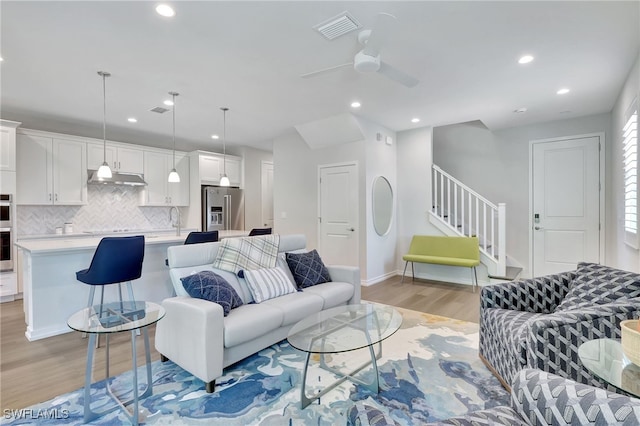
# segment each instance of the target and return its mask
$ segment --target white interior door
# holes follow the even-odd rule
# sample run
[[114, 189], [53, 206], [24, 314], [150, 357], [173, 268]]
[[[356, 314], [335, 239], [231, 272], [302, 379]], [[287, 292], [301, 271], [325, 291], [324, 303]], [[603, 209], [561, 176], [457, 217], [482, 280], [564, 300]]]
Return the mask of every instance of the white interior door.
[[600, 137], [594, 136], [546, 142], [537, 142], [532, 144], [532, 232], [533, 276], [541, 276], [575, 269], [577, 263], [581, 261], [600, 262]]
[[358, 211], [359, 207], [358, 188], [358, 176], [356, 164], [320, 166], [319, 171], [320, 176], [319, 193], [319, 250], [325, 264], [337, 264], [353, 266], [359, 266], [358, 235]]
[[262, 168], [261, 173], [261, 187], [262, 185], [261, 194], [262, 216], [262, 222], [264, 227], [269, 227], [273, 228], [274, 222], [273, 193], [273, 176], [274, 170], [273, 163], [264, 161], [260, 164]]

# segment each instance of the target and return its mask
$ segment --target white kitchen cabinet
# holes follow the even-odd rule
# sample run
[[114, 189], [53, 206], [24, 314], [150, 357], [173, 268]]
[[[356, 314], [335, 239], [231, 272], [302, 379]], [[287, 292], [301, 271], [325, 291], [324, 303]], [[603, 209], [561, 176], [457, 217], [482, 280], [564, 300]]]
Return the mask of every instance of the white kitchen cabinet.
[[233, 157], [227, 156], [226, 161], [226, 172], [228, 177], [230, 181], [230, 186], [241, 186], [241, 159]]
[[88, 165], [88, 169], [93, 170], [97, 170], [103, 163], [106, 160], [112, 170], [115, 171], [129, 173], [143, 173], [144, 169], [144, 151], [141, 149], [112, 145], [107, 142], [106, 149], [100, 144], [88, 143], [87, 149]]
[[144, 177], [147, 185], [141, 192], [141, 205], [148, 206], [189, 206], [189, 168], [188, 157], [182, 154], [176, 154], [176, 169], [181, 179], [180, 183], [169, 183], [167, 179], [170, 172], [173, 167], [173, 157], [172, 153], [159, 152], [155, 151], [144, 151]]
[[220, 180], [222, 168], [221, 159], [215, 156], [201, 155], [199, 156], [200, 176], [200, 180], [202, 184], [218, 184]]
[[199, 168], [201, 185], [218, 185], [221, 177], [225, 170], [232, 186], [241, 186], [241, 158], [227, 155], [225, 160], [224, 155], [207, 155], [199, 154]]
[[87, 170], [86, 143], [81, 142], [20, 133], [17, 137], [17, 189], [16, 194], [17, 204], [50, 205], [82, 205], [87, 203]]
[[16, 171], [16, 129], [21, 123], [4, 120], [0, 120], [0, 171]]

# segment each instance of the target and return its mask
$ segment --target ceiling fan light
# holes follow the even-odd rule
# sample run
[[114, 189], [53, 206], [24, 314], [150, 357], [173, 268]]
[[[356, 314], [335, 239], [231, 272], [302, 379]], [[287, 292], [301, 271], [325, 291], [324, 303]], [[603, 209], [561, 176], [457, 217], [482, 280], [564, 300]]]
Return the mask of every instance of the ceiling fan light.
[[112, 178], [112, 172], [109, 166], [105, 161], [99, 168], [97, 171], [97, 177], [101, 179], [108, 179]]
[[168, 176], [168, 182], [173, 183], [179, 183], [180, 181], [180, 177], [175, 168], [174, 169], [173, 168]]
[[231, 186], [230, 185], [230, 181], [227, 175], [225, 174], [223, 174], [220, 180], [220, 186], [225, 187]]

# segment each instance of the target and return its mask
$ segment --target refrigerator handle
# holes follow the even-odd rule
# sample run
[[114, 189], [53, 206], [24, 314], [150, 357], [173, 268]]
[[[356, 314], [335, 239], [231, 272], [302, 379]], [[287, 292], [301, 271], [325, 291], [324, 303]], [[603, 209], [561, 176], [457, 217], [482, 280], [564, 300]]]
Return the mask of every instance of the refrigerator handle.
[[231, 204], [230, 200], [231, 196], [229, 195], [224, 195], [224, 206], [225, 210], [224, 215], [224, 224], [225, 230], [229, 230], [230, 226], [230, 216]]

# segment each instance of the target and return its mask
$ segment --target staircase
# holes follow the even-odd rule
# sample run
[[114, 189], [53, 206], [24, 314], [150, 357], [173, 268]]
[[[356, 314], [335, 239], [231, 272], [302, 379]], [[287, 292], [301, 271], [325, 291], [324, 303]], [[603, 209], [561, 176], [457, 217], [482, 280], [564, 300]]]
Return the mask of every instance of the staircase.
[[455, 236], [477, 236], [479, 240], [481, 259], [482, 263], [486, 265], [490, 278], [503, 279], [514, 279], [519, 273], [521, 268], [507, 267], [506, 246], [506, 204], [502, 203], [496, 205], [480, 195], [450, 175], [434, 164], [432, 168], [433, 172], [432, 186], [432, 209], [429, 213], [430, 221], [446, 235]]

